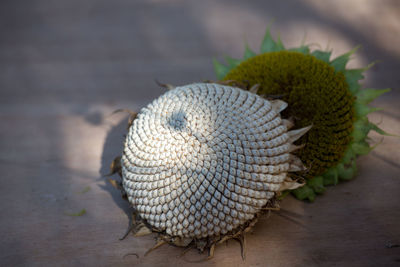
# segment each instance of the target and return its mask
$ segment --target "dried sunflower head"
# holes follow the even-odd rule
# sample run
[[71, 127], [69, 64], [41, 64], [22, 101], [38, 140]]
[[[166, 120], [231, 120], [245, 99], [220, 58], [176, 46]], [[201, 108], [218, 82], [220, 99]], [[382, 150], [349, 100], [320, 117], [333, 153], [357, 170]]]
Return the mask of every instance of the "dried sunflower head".
[[214, 61], [215, 70], [220, 80], [232, 80], [248, 86], [260, 85], [257, 93], [266, 97], [273, 96], [278, 96], [288, 103], [288, 108], [282, 115], [293, 119], [296, 127], [313, 124], [313, 128], [298, 141], [307, 145], [297, 154], [309, 169], [307, 173], [300, 174], [307, 179], [307, 185], [293, 191], [296, 197], [313, 201], [317, 193], [322, 193], [327, 185], [337, 184], [339, 180], [347, 180], [353, 178], [357, 170], [355, 160], [358, 155], [367, 154], [371, 149], [370, 145], [365, 141], [370, 130], [374, 130], [381, 134], [387, 134], [368, 120], [367, 114], [376, 110], [367, 105], [372, 100], [390, 90], [361, 89], [359, 82], [363, 77], [363, 72], [368, 68], [358, 69], [346, 69], [346, 65], [351, 55], [355, 49], [330, 61], [331, 52], [317, 50], [311, 52], [308, 46], [304, 45], [300, 47], [291, 49], [285, 49], [281, 41], [273, 41], [268, 29], [258, 55], [247, 47], [243, 59], [237, 59], [227, 58], [228, 66]]
[[287, 104], [280, 100], [269, 101], [251, 92], [228, 86], [203, 83], [178, 87], [166, 93], [141, 110], [129, 128], [121, 160], [123, 189], [129, 201], [137, 212], [138, 218], [146, 223], [150, 230], [159, 232], [162, 240], [181, 246], [186, 246], [193, 242], [200, 250], [230, 238], [237, 238], [255, 223], [258, 214], [275, 200], [282, 190], [302, 186], [288, 176], [288, 172], [304, 170], [304, 165], [291, 152], [298, 149], [293, 143], [311, 128], [309, 127], [288, 132], [291, 122], [281, 119], [280, 112], [286, 108]]

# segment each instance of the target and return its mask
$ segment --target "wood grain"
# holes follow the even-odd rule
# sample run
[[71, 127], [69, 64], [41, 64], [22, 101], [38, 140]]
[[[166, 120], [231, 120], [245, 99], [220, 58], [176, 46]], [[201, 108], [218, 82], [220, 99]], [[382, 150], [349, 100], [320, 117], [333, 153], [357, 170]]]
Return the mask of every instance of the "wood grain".
[[[332, 187], [312, 204], [298, 201], [291, 197], [282, 201], [282, 210], [260, 220], [252, 233], [247, 235], [247, 259], [242, 262], [239, 244], [233, 241], [217, 246], [214, 259], [200, 264], [189, 262], [206, 257], [190, 250], [184, 257], [178, 257], [183, 249], [165, 245], [144, 258], [144, 252], [154, 244], [154, 236], [136, 238], [130, 235], [123, 241], [119, 240], [128, 226], [129, 207], [106, 181], [107, 166], [121, 151], [126, 119], [122, 114], [111, 115], [112, 111], [121, 108], [138, 110], [164, 91], [155, 84], [154, 79], [176, 85], [215, 78], [211, 59], [216, 56], [221, 59], [223, 55], [241, 56], [245, 39], [254, 48], [260, 42], [266, 25], [275, 17], [273, 32], [279, 31], [286, 46], [297, 45], [307, 31], [309, 43], [318, 42], [324, 46], [329, 42], [338, 55], [361, 43], [364, 49], [355, 56], [354, 65], [362, 65], [375, 60], [382, 61], [368, 73], [364, 85], [377, 88], [392, 87], [393, 91], [374, 102], [375, 106], [385, 107], [385, 111], [371, 115], [371, 119], [389, 132], [400, 134], [399, 89], [399, 20], [391, 20], [400, 7], [396, 1], [380, 1], [378, 6], [372, 1], [362, 2], [364, 15], [354, 8], [354, 19], [347, 16], [346, 0], [332, 8], [336, 1], [325, 1], [322, 5], [312, 1], [210, 1], [123, 1], [2, 1], [0, 11], [0, 223], [0, 265], [7, 266], [296, 266], [400, 266], [400, 228], [400, 138], [386, 137], [372, 153], [359, 159], [359, 174], [355, 180]], [[371, 9], [380, 14], [378, 19], [368, 15]], [[83, 208], [87, 212], [81, 216], [70, 216], [66, 214], [79, 213]], [[372, 134], [373, 139], [380, 141], [380, 136]]]

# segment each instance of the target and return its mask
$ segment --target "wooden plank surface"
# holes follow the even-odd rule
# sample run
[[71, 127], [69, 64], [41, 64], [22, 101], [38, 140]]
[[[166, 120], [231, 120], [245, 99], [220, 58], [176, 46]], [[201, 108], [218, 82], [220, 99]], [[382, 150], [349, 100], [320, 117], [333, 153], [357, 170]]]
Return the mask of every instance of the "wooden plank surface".
[[[355, 266], [400, 266], [400, 243], [400, 138], [385, 137], [377, 148], [369, 155], [359, 159], [359, 173], [356, 179], [332, 188], [311, 204], [288, 198], [282, 202], [282, 211], [260, 219], [253, 232], [247, 235], [247, 260], [241, 261], [239, 244], [233, 241], [217, 247], [213, 260], [199, 264], [189, 262], [206, 257], [190, 250], [184, 257], [178, 257], [183, 249], [165, 245], [145, 258], [144, 252], [154, 244], [154, 236], [136, 238], [132, 236], [119, 240], [128, 226], [129, 207], [106, 181], [103, 175], [108, 171], [108, 164], [121, 150], [126, 118], [122, 115], [109, 115], [117, 108], [139, 109], [164, 91], [154, 83], [154, 79], [177, 85], [215, 78], [211, 58], [226, 55], [241, 57], [245, 40], [255, 49], [260, 42], [267, 24], [274, 18], [273, 33], [279, 32], [287, 47], [298, 45], [306, 34], [308, 43], [316, 43], [333, 48], [336, 56], [360, 44], [364, 45], [352, 62], [352, 66], [363, 66], [374, 60], [381, 60], [367, 75], [364, 86], [379, 88], [392, 87], [392, 91], [372, 104], [386, 109], [371, 115], [370, 119], [391, 133], [400, 133], [399, 83], [400, 33], [400, 7], [396, 1], [258, 1], [181, 1], [177, 0], [127, 1], [1, 1], [0, 10], [0, 167], [0, 266], [175, 266]], [[83, 209], [87, 212], [82, 216], [68, 216]], [[373, 139], [380, 141], [380, 137], [372, 134]]]

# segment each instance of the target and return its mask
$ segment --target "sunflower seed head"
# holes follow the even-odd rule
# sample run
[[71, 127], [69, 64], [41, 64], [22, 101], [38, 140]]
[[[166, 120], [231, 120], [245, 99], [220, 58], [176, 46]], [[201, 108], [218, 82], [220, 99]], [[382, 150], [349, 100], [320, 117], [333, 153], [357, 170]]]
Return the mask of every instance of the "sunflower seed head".
[[124, 152], [121, 160], [122, 166], [123, 185], [129, 200], [142, 218], [156, 230], [163, 231], [168, 235], [186, 238], [201, 238], [225, 234], [251, 221], [254, 217], [280, 190], [287, 177], [287, 171], [301, 168], [301, 162], [289, 153], [293, 148], [291, 142], [306, 130], [300, 130], [293, 134], [287, 131], [287, 124], [282, 121], [279, 112], [287, 105], [282, 101], [270, 102], [252, 93], [237, 88], [215, 84], [191, 84], [168, 91], [141, 111], [130, 128], [125, 143]]

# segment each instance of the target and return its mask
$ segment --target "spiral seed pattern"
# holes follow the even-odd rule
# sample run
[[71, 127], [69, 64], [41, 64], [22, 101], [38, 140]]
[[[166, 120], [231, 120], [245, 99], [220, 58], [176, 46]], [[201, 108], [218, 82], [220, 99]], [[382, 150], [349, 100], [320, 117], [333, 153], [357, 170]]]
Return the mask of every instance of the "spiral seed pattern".
[[130, 202], [138, 212], [152, 227], [169, 235], [190, 238], [200, 238], [227, 233], [252, 219], [280, 188], [290, 168], [291, 156], [289, 152], [291, 145], [290, 135], [279, 113], [283, 106], [276, 108], [273, 103], [247, 91], [236, 88], [214, 84], [193, 84], [171, 90], [155, 100], [140, 112], [130, 128], [125, 143], [124, 153], [122, 159], [123, 186]]

